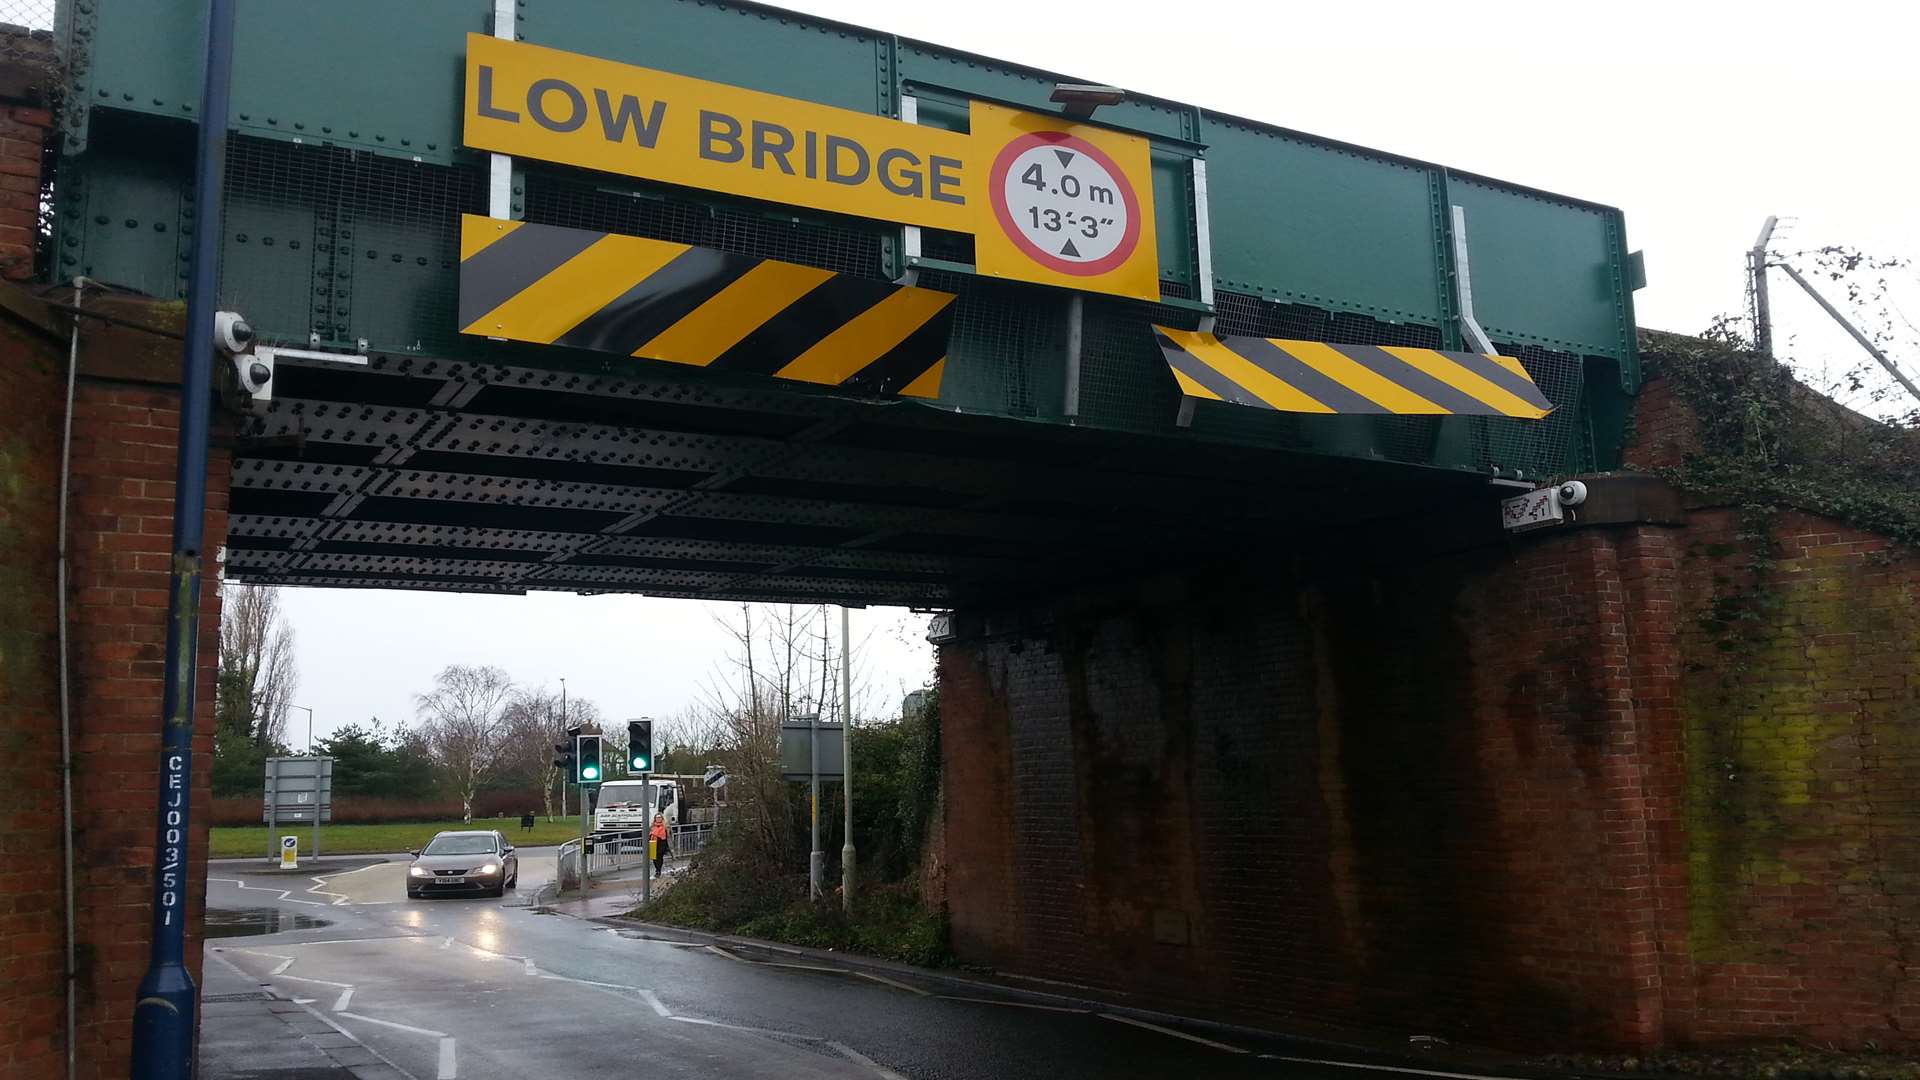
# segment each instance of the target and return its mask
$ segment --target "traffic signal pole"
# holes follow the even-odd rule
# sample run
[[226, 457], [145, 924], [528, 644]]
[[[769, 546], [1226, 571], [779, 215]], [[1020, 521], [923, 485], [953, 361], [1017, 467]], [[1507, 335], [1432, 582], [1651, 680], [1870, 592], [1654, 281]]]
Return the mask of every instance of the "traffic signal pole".
[[197, 1028], [197, 988], [185, 964], [185, 934], [188, 915], [188, 843], [200, 601], [204, 561], [204, 528], [211, 408], [218, 245], [223, 235], [222, 206], [235, 6], [233, 0], [209, 0], [206, 56], [196, 153], [193, 238], [189, 257], [188, 311], [184, 339], [165, 664], [149, 966], [139, 986], [133, 1013], [132, 1076], [137, 1080], [184, 1080], [193, 1074], [193, 1043]]

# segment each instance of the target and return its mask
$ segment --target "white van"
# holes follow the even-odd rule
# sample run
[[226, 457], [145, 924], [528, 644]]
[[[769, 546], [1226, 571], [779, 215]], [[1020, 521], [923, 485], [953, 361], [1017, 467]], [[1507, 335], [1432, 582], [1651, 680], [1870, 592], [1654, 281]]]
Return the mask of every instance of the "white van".
[[651, 780], [651, 800], [647, 791], [648, 781], [634, 779], [609, 781], [600, 785], [595, 806], [594, 827], [595, 832], [644, 830], [650, 826], [654, 811], [664, 814], [669, 828], [679, 823], [681, 796], [678, 782], [669, 780]]

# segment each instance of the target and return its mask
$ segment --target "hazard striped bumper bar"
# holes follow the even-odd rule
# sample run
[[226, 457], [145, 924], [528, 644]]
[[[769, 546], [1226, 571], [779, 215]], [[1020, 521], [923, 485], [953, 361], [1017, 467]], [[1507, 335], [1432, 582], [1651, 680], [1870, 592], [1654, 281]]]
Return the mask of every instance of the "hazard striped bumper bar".
[[462, 334], [607, 352], [707, 368], [758, 374], [873, 393], [931, 398], [938, 397], [952, 321], [953, 294], [654, 239], [465, 215], [462, 219], [459, 312]]
[[1327, 414], [1472, 415], [1540, 419], [1554, 409], [1516, 359], [1506, 356], [1404, 347], [1340, 344], [1197, 333], [1155, 326], [1157, 341], [1184, 395], [1202, 400], [1221, 401], [1274, 411]]

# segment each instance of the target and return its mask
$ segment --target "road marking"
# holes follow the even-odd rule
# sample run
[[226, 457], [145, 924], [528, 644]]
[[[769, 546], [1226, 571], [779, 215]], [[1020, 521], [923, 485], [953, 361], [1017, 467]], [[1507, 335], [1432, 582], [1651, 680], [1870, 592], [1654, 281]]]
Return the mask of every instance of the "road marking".
[[397, 934], [392, 936], [345, 939], [332, 939], [316, 941], [307, 941], [299, 943], [301, 947], [358, 943], [379, 943], [418, 939], [429, 935], [407, 934]]
[[842, 1043], [828, 1040], [827, 1044], [846, 1057], [866, 1067], [885, 1080], [908, 1080], [904, 1076], [879, 1064], [861, 1053]]
[[701, 1018], [675, 1015], [668, 1017], [671, 1021], [703, 1026], [714, 1027], [816, 1043], [825, 1042], [825, 1038], [769, 1029], [739, 1025]]
[[630, 992], [638, 992], [638, 988], [628, 985], [599, 982], [550, 973], [541, 973], [540, 978], [548, 980], [561, 981], [611, 990]]
[[343, 1012], [339, 1015], [346, 1019], [359, 1020], [421, 1036], [437, 1038], [447, 1038], [446, 1033], [407, 1025], [360, 1014]]
[[541, 973], [532, 958], [521, 958], [524, 965], [526, 974], [530, 976], [537, 976]]
[[340, 1017], [362, 1021], [425, 1037], [439, 1039], [437, 1080], [457, 1080], [455, 1038], [444, 1033], [354, 1013], [340, 1012]]
[[351, 999], [354, 992], [354, 988], [348, 986], [339, 996], [332, 1007], [333, 1011], [338, 1012], [343, 1012], [347, 1007]]
[[1514, 1080], [1514, 1078], [1489, 1075], [1430, 1070], [1415, 1068], [1316, 1059], [1261, 1053], [1256, 1056], [1261, 1059], [1294, 1063], [1323, 1065], [1336, 1067], [1444, 1078], [1448, 1080]]
[[1068, 1013], [1091, 1014], [1097, 1010], [1075, 1007], [1051, 1005], [992, 998], [948, 995], [934, 995], [941, 999], [955, 1001]]
[[250, 886], [241, 880], [209, 877], [207, 880], [211, 883], [216, 882], [234, 885], [239, 889], [248, 891], [277, 892], [276, 900], [286, 903], [307, 906], [329, 906], [316, 901], [296, 900], [291, 898], [291, 890], [275, 890], [270, 887], [266, 888]]
[[673, 1016], [654, 991], [650, 990], [639, 990], [640, 994], [651, 1006], [658, 1016], [665, 1018]]
[[292, 1003], [298, 1005], [308, 1005], [313, 1003], [318, 999], [306, 998], [296, 998], [291, 999]]
[[302, 1005], [304, 1010], [336, 1032], [346, 1037], [372, 1055], [378, 1060], [392, 1069], [407, 1080], [418, 1080], [412, 1073], [402, 1068], [377, 1050], [367, 1045], [350, 1031], [322, 1013], [314, 1009], [309, 1005]]
[[442, 949], [448, 949], [455, 943], [455, 939], [452, 937], [446, 937], [439, 947]]
[[1101, 1018], [1186, 1040], [1236, 1054], [1248, 1054], [1247, 1050], [1167, 1027], [1128, 1017], [1107, 1013], [1099, 1013]]
[[724, 957], [739, 963], [748, 963], [752, 962], [718, 945], [707, 945], [707, 949]]
[[876, 974], [860, 971], [850, 972], [866, 979], [920, 996], [932, 996], [932, 992], [900, 981]]
[[295, 963], [294, 958], [287, 958], [268, 973], [270, 977], [279, 976]]

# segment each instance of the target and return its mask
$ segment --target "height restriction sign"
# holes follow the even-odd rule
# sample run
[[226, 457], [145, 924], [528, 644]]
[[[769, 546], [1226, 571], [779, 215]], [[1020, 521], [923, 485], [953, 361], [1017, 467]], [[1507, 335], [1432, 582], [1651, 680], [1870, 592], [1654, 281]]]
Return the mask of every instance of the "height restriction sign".
[[991, 153], [979, 204], [991, 208], [991, 219], [976, 230], [976, 265], [980, 274], [1159, 301], [1160, 295], [1148, 139], [1088, 125], [975, 101], [971, 107], [971, 137], [976, 146]]

